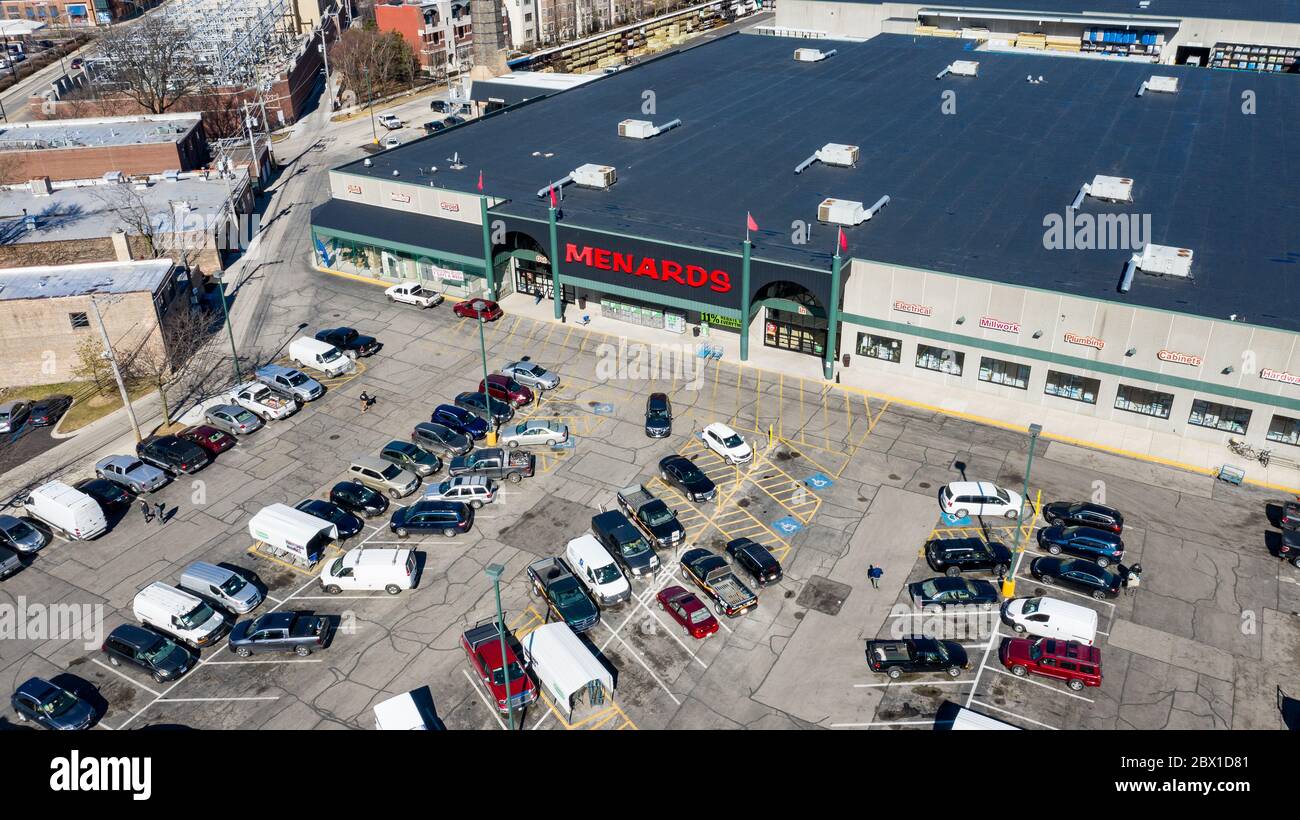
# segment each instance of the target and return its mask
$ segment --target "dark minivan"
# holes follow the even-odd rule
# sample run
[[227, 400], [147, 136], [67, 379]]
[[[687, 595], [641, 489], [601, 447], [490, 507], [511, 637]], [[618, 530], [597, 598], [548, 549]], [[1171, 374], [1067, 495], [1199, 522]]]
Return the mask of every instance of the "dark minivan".
[[110, 663], [115, 666], [125, 663], [141, 667], [161, 683], [179, 678], [194, 665], [196, 658], [190, 651], [168, 638], [147, 628], [126, 623], [110, 632], [101, 649], [108, 657]]

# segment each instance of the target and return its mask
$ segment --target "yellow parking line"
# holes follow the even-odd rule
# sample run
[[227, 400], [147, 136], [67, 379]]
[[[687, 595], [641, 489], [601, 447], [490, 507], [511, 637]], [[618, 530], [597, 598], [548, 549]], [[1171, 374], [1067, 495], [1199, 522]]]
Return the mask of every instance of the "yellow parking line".
[[262, 551], [258, 546], [265, 542], [258, 542], [248, 548], [247, 552], [257, 557], [271, 562], [290, 570], [309, 577], [315, 577], [318, 573], [311, 572], [279, 558]]

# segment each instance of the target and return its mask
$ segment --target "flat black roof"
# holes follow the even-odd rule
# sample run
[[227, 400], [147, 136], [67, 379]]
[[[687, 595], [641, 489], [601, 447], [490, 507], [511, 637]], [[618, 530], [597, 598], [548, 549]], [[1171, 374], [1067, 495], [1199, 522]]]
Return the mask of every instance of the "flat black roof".
[[[1130, 15], [1171, 18], [1190, 18], [1279, 22], [1300, 22], [1300, 0], [1151, 0], [1146, 8], [1141, 8], [1138, 0], [976, 0], [968, 3], [941, 2], [919, 4], [936, 8], [961, 8], [1021, 12], [1041, 12], [1051, 14]], [[833, 2], [850, 2], [880, 5], [882, 0], [829, 0]]]
[[[1094, 298], [1299, 330], [1300, 206], [1299, 77], [1066, 57], [967, 51], [961, 41], [887, 34], [860, 43], [820, 42], [838, 53], [818, 63], [796, 62], [791, 55], [808, 41], [735, 34], [401, 146], [340, 170], [387, 179], [425, 180], [416, 169], [437, 165], [440, 186], [474, 194], [481, 170], [486, 193], [509, 200], [493, 211], [545, 220], [547, 201], [535, 192], [584, 163], [613, 164], [619, 180], [608, 192], [566, 186], [561, 214], [570, 224], [738, 254], [748, 210], [759, 224], [753, 253], [759, 258], [829, 270], [836, 228], [816, 225], [808, 245], [792, 242], [792, 221], [815, 222], [818, 203], [827, 196], [870, 203], [887, 194], [892, 202], [876, 218], [847, 230], [850, 256]], [[1080, 186], [1098, 174], [1132, 178], [1134, 202], [1126, 207], [1085, 200], [1080, 214], [1151, 214], [1151, 242], [1194, 249], [1193, 282], [1140, 275], [1128, 295], [1116, 291], [1129, 250], [1049, 250], [1044, 247], [1044, 217], [1066, 212]], [[617, 137], [619, 120], [640, 117], [644, 92], [654, 92], [657, 124], [679, 117], [684, 124], [648, 141]], [[794, 167], [827, 142], [859, 145], [862, 153], [855, 169], [815, 164], [796, 177]], [[1135, 93], [1151, 74], [1178, 76], [1179, 93]], [[979, 60], [979, 77], [934, 76], [953, 59]], [[954, 91], [955, 113], [944, 114], [942, 93]], [[455, 151], [468, 166], [459, 172], [445, 166]], [[1252, 95], [1257, 113], [1243, 114], [1244, 93]]]

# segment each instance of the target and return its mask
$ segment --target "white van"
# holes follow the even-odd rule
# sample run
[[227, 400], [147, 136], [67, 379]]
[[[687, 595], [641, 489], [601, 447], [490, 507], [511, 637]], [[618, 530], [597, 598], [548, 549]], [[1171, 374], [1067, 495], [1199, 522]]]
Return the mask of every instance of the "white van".
[[250, 536], [274, 549], [281, 550], [309, 563], [315, 563], [320, 557], [326, 544], [338, 538], [338, 530], [335, 524], [284, 504], [276, 503], [265, 507], [251, 518], [249, 524]]
[[630, 585], [613, 558], [593, 535], [588, 533], [570, 541], [566, 548], [566, 559], [573, 571], [583, 582], [601, 605], [607, 606], [623, 602], [630, 598]]
[[25, 511], [30, 516], [46, 524], [66, 537], [75, 540], [90, 540], [107, 531], [108, 525], [102, 508], [93, 498], [60, 481], [52, 481], [33, 490], [24, 502]]
[[289, 343], [288, 354], [299, 368], [310, 368], [331, 377], [339, 376], [352, 370], [355, 366], [354, 361], [332, 345], [307, 336], [300, 336]]
[[383, 701], [374, 705], [373, 709], [375, 717], [376, 729], [381, 730], [429, 730], [429, 728], [411, 692], [406, 692]]
[[182, 571], [179, 583], [180, 587], [199, 596], [216, 602], [220, 605], [237, 614], [246, 614], [258, 606], [262, 600], [262, 594], [260, 590], [241, 575], [229, 569], [205, 562], [193, 562]]
[[133, 602], [133, 614], [143, 624], [150, 625], [197, 648], [213, 644], [225, 633], [227, 624], [223, 616], [202, 600], [187, 592], [160, 582], [155, 582], [138, 593]]
[[408, 549], [371, 549], [357, 548], [348, 552], [326, 565], [319, 578], [322, 589], [328, 594], [338, 594], [345, 590], [384, 590], [394, 596], [404, 589], [411, 589], [414, 585], [416, 564], [414, 553]]
[[1096, 637], [1098, 618], [1097, 612], [1087, 607], [1047, 597], [1029, 597], [1009, 600], [1002, 605], [1002, 620], [1017, 633], [1077, 642], [1092, 647]]

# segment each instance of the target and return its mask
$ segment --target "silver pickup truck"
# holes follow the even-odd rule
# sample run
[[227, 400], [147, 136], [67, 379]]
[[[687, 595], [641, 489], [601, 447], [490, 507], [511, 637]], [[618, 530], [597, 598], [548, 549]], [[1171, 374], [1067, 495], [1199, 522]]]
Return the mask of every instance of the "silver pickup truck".
[[744, 614], [758, 605], [758, 597], [735, 576], [725, 558], [702, 548], [687, 550], [681, 557], [681, 565], [684, 575], [711, 598], [720, 610], [730, 618]]

